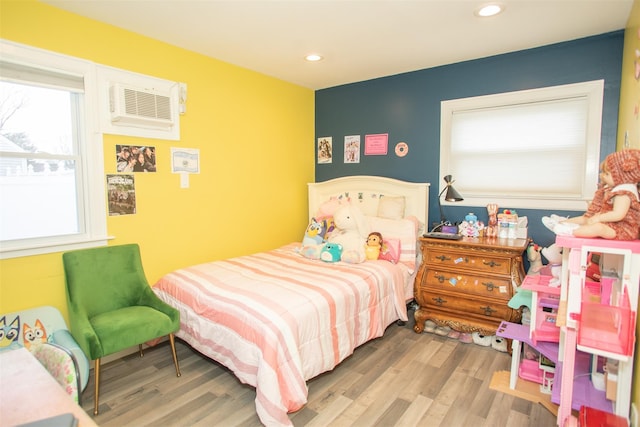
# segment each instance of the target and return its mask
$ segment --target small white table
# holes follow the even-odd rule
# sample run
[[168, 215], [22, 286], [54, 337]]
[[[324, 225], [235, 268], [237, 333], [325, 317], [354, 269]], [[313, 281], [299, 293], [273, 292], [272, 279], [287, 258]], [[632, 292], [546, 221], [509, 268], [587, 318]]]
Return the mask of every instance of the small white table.
[[0, 426], [11, 426], [26, 423], [65, 413], [72, 413], [78, 420], [78, 427], [98, 427], [94, 421], [64, 390], [58, 383], [26, 348], [0, 352]]

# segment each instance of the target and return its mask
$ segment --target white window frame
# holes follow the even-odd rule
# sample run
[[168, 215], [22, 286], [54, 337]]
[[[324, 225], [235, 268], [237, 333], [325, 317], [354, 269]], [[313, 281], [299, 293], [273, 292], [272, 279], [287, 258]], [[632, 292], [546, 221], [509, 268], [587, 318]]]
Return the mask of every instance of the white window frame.
[[98, 103], [97, 75], [95, 64], [79, 59], [3, 40], [0, 40], [0, 54], [4, 62], [11, 62], [35, 68], [40, 68], [83, 77], [84, 81], [83, 124], [80, 131], [82, 134], [79, 154], [81, 158], [79, 170], [83, 199], [79, 205], [85, 210], [80, 213], [84, 226], [77, 234], [52, 238], [30, 239], [5, 242], [0, 246], [0, 259], [4, 259], [72, 250], [107, 245], [107, 226], [104, 175], [103, 139], [102, 134], [97, 131]]
[[[560, 210], [585, 210], [597, 187], [600, 158], [600, 147], [604, 80], [586, 82], [483, 96], [442, 101], [441, 110], [440, 176], [452, 175], [455, 182], [454, 187], [463, 196], [464, 200], [455, 204], [465, 206], [485, 206], [490, 203], [497, 203], [500, 207]], [[586, 97], [587, 103], [586, 140], [584, 144], [583, 152], [586, 164], [583, 170], [581, 194], [537, 194], [517, 195], [494, 191], [483, 195], [481, 191], [465, 189], [465, 181], [457, 179], [452, 160], [451, 147], [451, 134], [452, 118], [454, 113], [500, 108], [531, 103]], [[492, 173], [492, 166], [489, 161], [473, 163], [473, 173], [478, 174]], [[537, 166], [540, 174], [553, 174], [553, 170], [549, 170], [542, 164]], [[508, 180], [509, 176], [496, 176], [496, 184], [501, 180]], [[441, 179], [439, 193], [443, 190], [445, 182]], [[441, 200], [442, 205], [455, 203]], [[477, 142], [482, 147], [482, 141]], [[521, 161], [527, 161], [526, 156]], [[537, 179], [534, 175], [530, 179]]]

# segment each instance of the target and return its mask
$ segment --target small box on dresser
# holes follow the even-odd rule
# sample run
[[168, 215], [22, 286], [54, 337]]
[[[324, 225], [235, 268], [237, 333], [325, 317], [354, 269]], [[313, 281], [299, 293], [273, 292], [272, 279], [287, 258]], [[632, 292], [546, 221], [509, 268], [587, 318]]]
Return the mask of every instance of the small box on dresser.
[[427, 238], [421, 237], [419, 241], [423, 258], [423, 262], [416, 277], [414, 287], [414, 296], [419, 306], [415, 313], [415, 332], [420, 333], [424, 330], [424, 322], [429, 319], [441, 326], [447, 326], [461, 332], [477, 332], [487, 335], [494, 335], [498, 327], [503, 320], [516, 323], [521, 320], [521, 311], [507, 305], [525, 276], [522, 256], [528, 244], [527, 239], [511, 239], [482, 237], [457, 240], [450, 240]]

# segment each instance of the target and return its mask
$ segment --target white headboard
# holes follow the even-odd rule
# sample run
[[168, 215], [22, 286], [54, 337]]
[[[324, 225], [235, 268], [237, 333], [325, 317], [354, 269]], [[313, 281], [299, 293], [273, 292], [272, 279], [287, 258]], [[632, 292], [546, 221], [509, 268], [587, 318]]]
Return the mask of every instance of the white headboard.
[[321, 182], [308, 184], [309, 196], [309, 218], [314, 217], [321, 204], [332, 198], [343, 196], [347, 194], [352, 200], [361, 197], [378, 197], [382, 196], [391, 197], [403, 196], [405, 200], [405, 216], [416, 216], [424, 227], [428, 222], [429, 183], [414, 183], [378, 176], [348, 176]]

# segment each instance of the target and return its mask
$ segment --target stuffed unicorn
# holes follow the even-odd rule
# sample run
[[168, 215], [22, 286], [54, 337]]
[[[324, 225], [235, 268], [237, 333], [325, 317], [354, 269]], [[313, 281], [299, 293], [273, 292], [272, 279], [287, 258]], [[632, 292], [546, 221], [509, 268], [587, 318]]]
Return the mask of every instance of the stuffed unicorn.
[[365, 215], [361, 211], [358, 206], [348, 203], [340, 206], [334, 213], [334, 220], [335, 228], [328, 240], [330, 242], [342, 245], [343, 249], [341, 260], [350, 263], [360, 263], [366, 261], [365, 247], [362, 242], [365, 242], [369, 233], [368, 226]]

